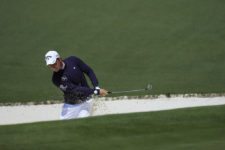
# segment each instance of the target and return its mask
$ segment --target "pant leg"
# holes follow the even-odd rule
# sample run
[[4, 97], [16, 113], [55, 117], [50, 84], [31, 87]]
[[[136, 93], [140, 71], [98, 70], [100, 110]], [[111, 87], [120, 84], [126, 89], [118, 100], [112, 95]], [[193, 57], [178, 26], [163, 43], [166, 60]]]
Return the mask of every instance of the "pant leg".
[[78, 118], [82, 118], [90, 116], [92, 111], [93, 101], [91, 98], [90, 100], [88, 100], [82, 104], [81, 110], [80, 111], [78, 115]]
[[60, 114], [60, 119], [64, 120], [68, 119], [72, 119], [77, 118], [78, 115], [80, 111], [81, 105], [77, 104], [79, 105], [64, 104], [63, 105], [61, 115]]
[[90, 113], [86, 110], [81, 110], [79, 113], [77, 118], [84, 118], [90, 116]]
[[90, 100], [88, 100], [81, 104], [77, 104], [73, 105], [69, 104], [64, 104], [62, 108], [62, 113], [61, 111], [60, 119], [64, 120], [69, 119], [81, 118], [90, 116], [92, 111], [92, 107], [93, 103], [91, 98]]

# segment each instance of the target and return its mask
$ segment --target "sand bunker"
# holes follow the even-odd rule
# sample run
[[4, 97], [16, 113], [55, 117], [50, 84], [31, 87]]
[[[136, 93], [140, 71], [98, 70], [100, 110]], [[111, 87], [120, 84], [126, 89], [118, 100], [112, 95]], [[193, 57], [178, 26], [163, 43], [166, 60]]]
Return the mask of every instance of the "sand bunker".
[[[129, 113], [136, 112], [140, 112], [157, 111], [174, 109], [192, 107], [206, 106], [219, 105], [225, 105], [225, 97], [212, 97], [208, 98], [190, 97], [178, 97], [170, 98], [162, 97], [155, 99], [126, 99], [118, 100], [106, 99], [108, 100], [102, 99], [94, 99], [93, 113], [92, 116], [112, 114]], [[62, 103], [58, 104], [40, 105], [29, 105], [7, 106], [0, 106], [0, 125], [16, 124], [21, 123], [26, 123], [44, 121], [59, 120], [59, 115], [61, 111]]]

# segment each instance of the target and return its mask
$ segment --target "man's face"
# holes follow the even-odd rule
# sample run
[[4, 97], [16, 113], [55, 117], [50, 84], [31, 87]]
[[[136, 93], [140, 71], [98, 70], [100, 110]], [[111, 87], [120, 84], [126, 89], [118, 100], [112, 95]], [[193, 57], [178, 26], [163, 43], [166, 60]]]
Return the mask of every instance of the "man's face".
[[61, 69], [61, 61], [58, 59], [57, 59], [55, 64], [49, 65], [48, 66], [52, 71], [57, 72]]

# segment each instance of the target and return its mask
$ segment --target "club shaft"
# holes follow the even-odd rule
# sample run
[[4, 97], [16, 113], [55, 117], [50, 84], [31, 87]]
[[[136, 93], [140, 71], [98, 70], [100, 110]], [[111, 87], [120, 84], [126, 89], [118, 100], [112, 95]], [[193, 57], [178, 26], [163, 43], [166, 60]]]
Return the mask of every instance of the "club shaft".
[[152, 85], [150, 84], [148, 84], [146, 88], [142, 89], [126, 90], [124, 91], [108, 91], [108, 94], [114, 94], [127, 93], [136, 92], [143, 91], [147, 91], [152, 89]]
[[114, 94], [127, 93], [134, 92], [145, 91], [147, 89], [136, 89], [138, 90], [134, 90], [120, 91], [114, 91], [108, 93]]

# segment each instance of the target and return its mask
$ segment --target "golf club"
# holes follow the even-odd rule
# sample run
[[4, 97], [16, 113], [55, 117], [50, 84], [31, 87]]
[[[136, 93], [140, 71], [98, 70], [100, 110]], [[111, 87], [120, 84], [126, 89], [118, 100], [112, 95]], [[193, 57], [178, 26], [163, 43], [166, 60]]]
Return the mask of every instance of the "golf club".
[[114, 94], [127, 93], [135, 92], [144, 91], [148, 91], [152, 89], [152, 85], [150, 84], [148, 84], [146, 88], [142, 89], [126, 90], [127, 91], [108, 91], [108, 94]]

